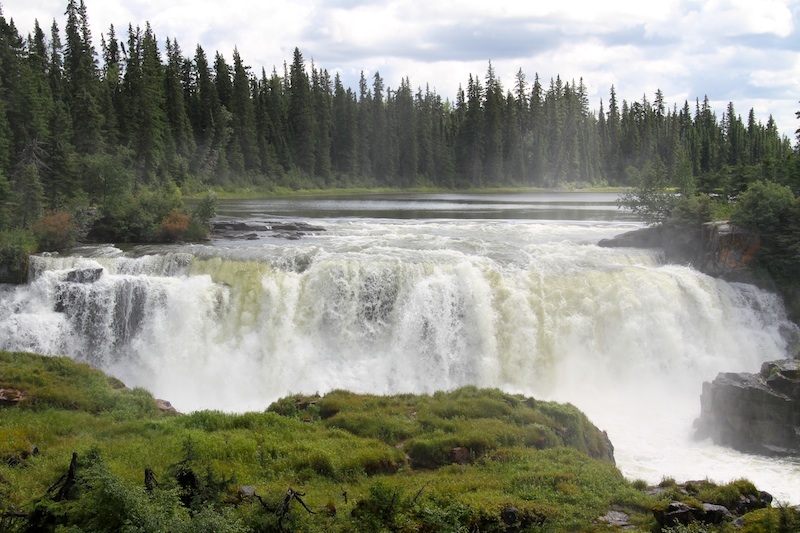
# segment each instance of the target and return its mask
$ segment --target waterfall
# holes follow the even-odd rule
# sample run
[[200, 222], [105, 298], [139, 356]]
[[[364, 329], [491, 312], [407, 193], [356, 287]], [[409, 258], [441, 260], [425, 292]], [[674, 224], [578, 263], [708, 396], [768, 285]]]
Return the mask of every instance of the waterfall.
[[[333, 253], [318, 251], [310, 261], [260, 261], [176, 253], [138, 257], [64, 258], [34, 257], [32, 282], [2, 300], [2, 348], [68, 355], [119, 375], [133, 385], [144, 385], [184, 410], [219, 408], [231, 410], [261, 409], [282, 395], [344, 388], [372, 393], [427, 392], [472, 384], [545, 396], [560, 395], [566, 389], [654, 379], [673, 387], [696, 388], [721, 370], [756, 370], [762, 360], [784, 356], [792, 329], [776, 296], [747, 285], [733, 284], [707, 277], [687, 267], [661, 265], [656, 253], [560, 243], [534, 246], [526, 250], [527, 263], [502, 264], [485, 256], [449, 250], [370, 249]], [[103, 269], [95, 282], [67, 282], [67, 274], [76, 269]]]
[[[698, 414], [701, 385], [721, 371], [756, 371], [764, 360], [783, 358], [798, 335], [775, 295], [748, 285], [729, 283], [703, 275], [689, 267], [663, 264], [657, 251], [599, 248], [593, 228], [577, 228], [565, 239], [563, 226], [439, 222], [422, 227], [371, 222], [347, 227], [320, 240], [288, 244], [261, 243], [230, 247], [192, 246], [134, 256], [105, 248], [78, 257], [32, 257], [30, 283], [0, 292], [0, 349], [67, 355], [103, 369], [132, 386], [142, 386], [184, 411], [209, 408], [232, 411], [261, 410], [285, 394], [324, 392], [338, 388], [370, 393], [431, 392], [470, 384], [570, 402], [585, 410], [600, 428], [609, 430], [625, 475], [658, 478], [671, 466], [653, 467], [666, 444], [669, 450], [688, 447], [691, 422]], [[70, 281], [70, 271], [98, 272], [95, 281]]]

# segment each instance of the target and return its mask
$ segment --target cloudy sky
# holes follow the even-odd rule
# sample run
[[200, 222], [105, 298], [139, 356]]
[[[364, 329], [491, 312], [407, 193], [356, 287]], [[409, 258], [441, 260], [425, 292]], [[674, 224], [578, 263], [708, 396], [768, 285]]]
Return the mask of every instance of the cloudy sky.
[[[781, 131], [795, 141], [794, 132], [800, 125], [794, 114], [800, 107], [800, 0], [560, 0], [390, 0], [86, 0], [95, 46], [100, 49], [100, 37], [112, 23], [123, 38], [129, 23], [143, 26], [148, 20], [163, 46], [165, 38], [176, 38], [186, 55], [193, 55], [197, 43], [211, 56], [218, 51], [230, 61], [234, 46], [253, 71], [281, 69], [284, 61], [291, 61], [293, 48], [298, 46], [307, 62], [340, 74], [345, 83], [355, 88], [361, 70], [369, 77], [378, 70], [388, 86], [395, 89], [406, 75], [414, 88], [428, 84], [442, 96], [453, 100], [460, 83], [464, 87], [470, 73], [484, 78], [490, 60], [505, 87], [510, 88], [520, 67], [531, 82], [537, 72], [545, 85], [558, 74], [566, 81], [583, 79], [589, 90], [592, 109], [598, 109], [601, 98], [607, 104], [610, 87], [615, 86], [619, 99], [652, 101], [656, 90], [661, 89], [670, 106], [708, 96], [719, 118], [730, 101], [745, 120], [751, 107], [763, 123], [772, 113]], [[54, 18], [63, 32], [67, 0], [0, 0], [6, 18], [12, 18], [22, 35], [30, 31], [36, 18], [47, 32]]]

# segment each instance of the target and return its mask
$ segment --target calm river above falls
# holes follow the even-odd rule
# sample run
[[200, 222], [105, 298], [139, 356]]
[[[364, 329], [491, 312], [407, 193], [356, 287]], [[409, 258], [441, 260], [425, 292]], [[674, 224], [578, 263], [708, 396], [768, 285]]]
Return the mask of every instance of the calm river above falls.
[[[629, 478], [657, 482], [667, 475], [680, 481], [707, 478], [721, 482], [745, 476], [783, 502], [800, 503], [800, 461], [740, 454], [705, 442], [692, 441], [692, 423], [699, 414], [701, 385], [723, 371], [758, 371], [762, 361], [786, 357], [788, 346], [800, 337], [775, 296], [751, 286], [716, 280], [685, 266], [663, 264], [658, 251], [598, 248], [597, 241], [642, 226], [632, 215], [615, 207], [616, 193], [572, 193], [512, 194], [414, 194], [220, 201], [217, 220], [246, 222], [258, 228], [269, 222], [302, 222], [325, 229], [285, 235], [259, 230], [247, 232], [247, 238], [222, 237], [202, 245], [140, 246], [124, 252], [113, 246], [86, 247], [67, 257], [32, 257], [30, 284], [0, 290], [0, 348], [66, 355], [89, 363], [172, 402], [178, 410], [215, 409], [230, 411], [261, 410], [287, 393], [323, 393], [337, 387], [369, 393], [428, 392], [468, 385], [496, 388], [574, 404], [610, 435], [619, 468]], [[65, 283], [65, 271], [76, 268], [104, 269], [94, 283]]]

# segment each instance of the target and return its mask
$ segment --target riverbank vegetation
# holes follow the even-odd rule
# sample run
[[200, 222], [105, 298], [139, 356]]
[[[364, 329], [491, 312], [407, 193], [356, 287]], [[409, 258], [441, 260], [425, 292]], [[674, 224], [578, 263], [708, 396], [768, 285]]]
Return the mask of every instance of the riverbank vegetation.
[[[644, 531], [657, 530], [655, 516], [677, 498], [697, 507], [702, 500], [734, 508], [741, 499], [756, 502], [760, 493], [745, 480], [721, 486], [699, 481], [688, 489], [667, 479], [658, 488], [626, 480], [614, 466], [608, 439], [574, 407], [471, 387], [428, 395], [371, 396], [335, 391], [323, 396], [292, 396], [279, 400], [263, 412], [236, 414], [205, 410], [184, 415], [160, 409], [152, 396], [143, 389], [127, 389], [120, 381], [66, 358], [0, 352], [0, 459], [0, 531], [59, 530], [106, 531], [546, 531], [607, 530], [608, 524], [597, 519], [612, 510], [627, 515], [627, 523]], [[764, 524], [797, 524], [796, 513], [787, 509], [748, 509], [742, 531], [787, 531], [791, 529], [764, 529]], [[725, 525], [707, 526], [702, 531], [725, 531]]]
[[[211, 191], [251, 191], [258, 193], [346, 188], [402, 190], [411, 189], [558, 188], [636, 185], [649, 168], [658, 168], [664, 183], [682, 190], [734, 196], [759, 179], [788, 186], [798, 195], [800, 166], [789, 139], [781, 136], [773, 118], [761, 123], [751, 109], [744, 120], [731, 102], [718, 117], [706, 97], [680, 103], [667, 103], [661, 91], [637, 101], [620, 100], [613, 86], [606, 102], [591, 110], [584, 80], [528, 78], [521, 68], [513, 80], [500, 80], [489, 63], [485, 75], [469, 74], [457, 95], [440, 95], [419, 80], [402, 79], [398, 87], [388, 87], [377, 71], [352, 89], [323, 68], [308, 63], [298, 49], [282, 68], [250, 68], [237, 50], [208, 52], [198, 43], [187, 53], [175, 39], [159, 39], [149, 23], [120, 33], [112, 26], [97, 39], [90, 32], [88, 8], [83, 0], [67, 0], [66, 19], [42, 27], [37, 20], [32, 34], [20, 35], [10, 14], [0, 10], [0, 231], [22, 231], [38, 224], [34, 233], [39, 249], [66, 246], [75, 239], [148, 241], [201, 238], [208, 229], [207, 219], [187, 208], [181, 199]], [[2, 234], [0, 249], [14, 248], [15, 238]]]

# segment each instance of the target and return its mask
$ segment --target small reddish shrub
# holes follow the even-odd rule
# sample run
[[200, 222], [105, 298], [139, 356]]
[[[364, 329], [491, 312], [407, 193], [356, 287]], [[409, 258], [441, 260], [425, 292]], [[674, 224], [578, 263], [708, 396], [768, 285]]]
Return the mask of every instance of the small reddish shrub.
[[159, 232], [160, 235], [163, 240], [172, 242], [182, 240], [191, 222], [191, 216], [182, 213], [177, 209], [172, 211], [168, 217], [162, 221]]
[[37, 240], [39, 249], [43, 251], [60, 251], [65, 249], [72, 245], [75, 239], [77, 232], [77, 228], [73, 218], [72, 214], [67, 211], [50, 211], [42, 218], [33, 224], [32, 229]]

